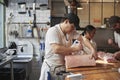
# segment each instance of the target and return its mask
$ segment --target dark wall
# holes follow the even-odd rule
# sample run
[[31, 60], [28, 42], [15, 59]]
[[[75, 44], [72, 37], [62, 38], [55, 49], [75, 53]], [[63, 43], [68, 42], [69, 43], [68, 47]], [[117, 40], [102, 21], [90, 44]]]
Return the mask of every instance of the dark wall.
[[60, 23], [62, 18], [63, 17], [51, 17], [51, 26], [55, 26], [53, 25]]
[[108, 44], [108, 39], [110, 38], [114, 40], [114, 33], [113, 29], [105, 29], [107, 28], [103, 29], [99, 28], [101, 29], [97, 29], [96, 32], [96, 33], [93, 39], [94, 39], [97, 45], [98, 50], [100, 50], [108, 52], [113, 52], [117, 51], [117, 49]]

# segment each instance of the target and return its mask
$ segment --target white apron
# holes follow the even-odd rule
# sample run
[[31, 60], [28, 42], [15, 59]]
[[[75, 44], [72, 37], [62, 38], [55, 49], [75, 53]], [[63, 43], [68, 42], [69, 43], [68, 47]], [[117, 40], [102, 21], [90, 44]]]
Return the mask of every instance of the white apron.
[[45, 61], [44, 61], [42, 66], [40, 79], [38, 80], [64, 80], [65, 77], [63, 76], [56, 75], [56, 73], [59, 73], [61, 71], [65, 71], [65, 66], [60, 65], [62, 66], [51, 66]]

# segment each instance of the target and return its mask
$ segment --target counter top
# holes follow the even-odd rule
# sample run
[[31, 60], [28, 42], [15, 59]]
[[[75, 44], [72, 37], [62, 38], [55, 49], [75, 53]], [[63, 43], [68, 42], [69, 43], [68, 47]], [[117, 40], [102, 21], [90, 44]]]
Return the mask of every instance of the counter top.
[[0, 62], [0, 67], [2, 67], [7, 64], [11, 62], [12, 62], [12, 60], [17, 56], [7, 56], [5, 59]]
[[[69, 72], [71, 72], [77, 74], [77, 73], [81, 73], [82, 74], [84, 79], [82, 80], [120, 80], [120, 73], [118, 72], [118, 68], [120, 68], [120, 62], [114, 63], [107, 63], [103, 61], [99, 60], [96, 61], [96, 66], [92, 67], [81, 67], [73, 68], [65, 69]], [[66, 80], [71, 80], [67, 78], [66, 78]], [[78, 80], [80, 80], [79, 78]]]

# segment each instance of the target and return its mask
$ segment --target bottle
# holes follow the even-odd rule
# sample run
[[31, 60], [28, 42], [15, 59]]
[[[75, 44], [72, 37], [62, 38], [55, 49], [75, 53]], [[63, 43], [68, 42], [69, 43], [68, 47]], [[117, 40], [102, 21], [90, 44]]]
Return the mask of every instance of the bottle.
[[42, 62], [43, 62], [45, 54], [45, 44], [44, 40], [41, 39], [40, 42], [40, 54], [42, 58]]
[[40, 51], [44, 56], [45, 48], [45, 44], [44, 40], [41, 39], [40, 42]]
[[26, 36], [28, 37], [32, 37], [32, 30], [31, 26], [31, 22], [30, 20], [29, 25], [27, 28], [27, 32]]

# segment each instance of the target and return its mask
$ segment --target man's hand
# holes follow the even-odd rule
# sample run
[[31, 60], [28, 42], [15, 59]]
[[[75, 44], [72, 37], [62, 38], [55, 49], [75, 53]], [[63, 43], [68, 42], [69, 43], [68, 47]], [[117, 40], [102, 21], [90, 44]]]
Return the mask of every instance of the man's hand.
[[113, 40], [112, 39], [108, 39], [108, 43], [109, 45], [113, 44]]
[[93, 53], [95, 54], [92, 54], [91, 59], [95, 58], [93, 59], [97, 60], [98, 58], [98, 57], [97, 53]]

